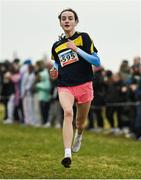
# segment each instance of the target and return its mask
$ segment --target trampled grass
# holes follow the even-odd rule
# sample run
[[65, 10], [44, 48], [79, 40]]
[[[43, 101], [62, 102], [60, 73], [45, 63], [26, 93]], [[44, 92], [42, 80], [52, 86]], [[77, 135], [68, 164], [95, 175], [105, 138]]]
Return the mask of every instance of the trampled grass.
[[42, 128], [28, 127], [17, 125], [5, 125], [0, 122], [0, 178], [17, 178], [21, 179], [24, 178], [37, 179], [41, 178], [48, 179], [71, 179], [69, 178], [77, 179], [81, 178], [85, 179], [112, 178], [135, 178], [141, 178], [141, 143], [130, 139], [126, 139], [123, 137], [116, 137], [107, 135], [97, 134], [90, 132], [85, 131], [83, 141], [82, 147], [79, 153], [73, 155], [73, 160], [71, 168], [65, 169], [60, 163], [63, 156], [63, 151], [62, 134], [61, 130], [50, 128], [51, 129]]

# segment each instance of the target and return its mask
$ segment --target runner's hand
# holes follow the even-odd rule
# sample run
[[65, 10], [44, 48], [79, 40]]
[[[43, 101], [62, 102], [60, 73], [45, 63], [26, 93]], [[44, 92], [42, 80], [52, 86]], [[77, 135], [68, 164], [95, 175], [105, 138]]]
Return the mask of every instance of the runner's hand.
[[52, 80], [53, 79], [54, 80], [58, 78], [58, 70], [57, 72], [56, 68], [52, 67], [50, 70], [50, 75]]
[[67, 45], [67, 49], [68, 48], [76, 52], [77, 52], [77, 47], [74, 42], [68, 39]]

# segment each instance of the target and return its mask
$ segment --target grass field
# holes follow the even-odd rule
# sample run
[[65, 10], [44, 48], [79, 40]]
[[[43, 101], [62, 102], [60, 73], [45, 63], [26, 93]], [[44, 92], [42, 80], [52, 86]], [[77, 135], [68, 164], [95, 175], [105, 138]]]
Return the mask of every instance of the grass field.
[[[108, 135], [98, 134], [93, 134], [95, 133], [85, 131], [83, 142], [81, 150], [77, 154], [73, 154], [73, 159], [72, 165], [70, 169], [66, 169], [59, 163], [62, 159], [63, 155], [62, 132], [58, 129], [48, 128], [50, 129], [21, 126], [17, 124], [11, 125], [5, 125], [0, 121], [0, 179], [4, 178], [11, 179], [38, 179], [42, 178], [47, 179], [81, 179], [104, 179], [119, 178], [134, 179], [141, 178], [141, 142], [138, 142], [131, 139], [126, 139], [123, 137], [117, 137]], [[3, 115], [3, 108], [4, 107], [0, 106], [0, 119], [2, 119]]]
[[91, 132], [86, 132], [84, 137], [82, 147], [79, 153], [73, 155], [73, 161], [71, 169], [65, 169], [60, 163], [63, 156], [63, 146], [62, 141], [61, 130], [50, 128], [51, 129], [40, 128], [26, 127], [18, 125], [4, 125], [0, 122], [0, 178], [37, 178], [64, 179], [77, 178], [75, 179], [82, 178], [92, 179], [99, 178], [141, 178], [141, 143], [134, 141], [130, 139], [126, 139], [122, 137], [116, 137], [105, 135], [95, 134]]

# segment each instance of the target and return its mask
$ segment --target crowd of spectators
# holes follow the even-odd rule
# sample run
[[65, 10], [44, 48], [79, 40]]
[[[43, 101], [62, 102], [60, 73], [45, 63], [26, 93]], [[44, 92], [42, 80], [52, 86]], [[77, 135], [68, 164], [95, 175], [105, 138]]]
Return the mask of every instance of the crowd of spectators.
[[3, 123], [7, 124], [11, 124], [16, 122], [21, 124], [37, 126], [42, 125], [45, 127], [49, 127], [53, 124], [56, 127], [61, 127], [62, 115], [62, 110], [59, 104], [57, 92], [56, 81], [51, 81], [46, 65], [43, 60], [39, 60], [33, 65], [31, 59], [26, 59], [22, 65], [17, 57], [12, 63], [7, 60], [0, 64], [0, 98], [1, 102], [4, 106], [4, 110], [5, 110], [4, 114]]
[[[62, 110], [59, 103], [58, 99], [57, 88], [57, 80], [53, 81], [50, 78], [46, 63], [44, 60], [38, 60], [34, 65], [31, 59], [26, 59], [22, 64], [19, 58], [15, 58], [12, 62], [7, 60], [0, 62], [0, 102], [4, 107], [4, 114], [3, 123], [8, 124], [17, 123], [26, 125], [48, 127], [54, 126], [56, 128], [61, 128], [62, 124]], [[93, 67], [94, 76], [93, 81], [95, 96], [94, 100], [92, 103], [88, 118], [87, 130], [94, 132], [100, 132], [106, 129], [105, 133], [111, 133], [115, 135], [125, 135], [126, 138], [132, 137], [138, 140], [141, 140], [141, 57], [134, 57], [132, 65], [129, 65], [129, 60], [122, 60], [120, 67], [118, 72], [112, 72], [112, 70], [106, 69], [102, 66], [97, 68]]]

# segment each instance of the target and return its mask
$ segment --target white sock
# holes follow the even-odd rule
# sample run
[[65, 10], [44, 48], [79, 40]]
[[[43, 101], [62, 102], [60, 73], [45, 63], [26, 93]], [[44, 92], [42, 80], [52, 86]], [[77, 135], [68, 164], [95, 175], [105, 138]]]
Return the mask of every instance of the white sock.
[[71, 148], [65, 148], [65, 157], [70, 157], [71, 159]]

